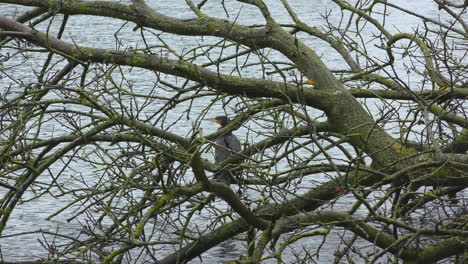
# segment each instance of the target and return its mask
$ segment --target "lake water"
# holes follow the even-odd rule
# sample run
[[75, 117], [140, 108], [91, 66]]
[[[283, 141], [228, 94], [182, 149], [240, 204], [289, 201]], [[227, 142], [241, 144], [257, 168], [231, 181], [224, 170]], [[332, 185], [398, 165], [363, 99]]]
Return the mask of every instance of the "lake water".
[[[13, 237], [2, 238], [1, 252], [5, 260], [31, 260], [48, 256], [46, 252], [37, 239], [51, 243], [55, 240], [52, 236], [45, 236], [31, 232], [40, 230], [59, 231], [73, 236], [82, 226], [82, 217], [69, 222], [65, 220], [74, 214], [74, 209], [67, 210], [50, 220], [45, 219], [60, 208], [72, 200], [67, 196], [57, 199], [45, 194], [40, 198], [16, 207], [10, 218], [4, 235], [15, 234], [24, 232], [20, 239]], [[116, 48], [116, 39], [121, 43], [118, 48], [122, 49], [128, 46], [135, 48], [144, 48], [142, 39], [138, 31], [133, 31], [134, 24], [125, 24], [121, 21], [89, 16], [75, 16], [70, 18], [63, 39], [76, 42], [82, 45], [103, 48]], [[170, 126], [170, 131], [185, 136], [190, 135], [196, 119], [203, 112], [207, 117], [223, 114], [223, 106], [221, 101], [217, 102], [205, 113], [206, 106], [211, 103], [208, 98], [195, 104], [181, 103], [168, 114], [167, 120], [177, 120], [181, 115], [185, 116]], [[325, 26], [324, 14], [329, 14], [330, 23], [339, 23], [341, 10], [330, 1], [308, 0], [290, 0], [290, 4], [296, 11], [303, 21], [320, 29]], [[208, 15], [236, 20], [240, 23], [248, 25], [260, 24], [264, 22], [262, 16], [256, 8], [236, 1], [225, 1], [225, 9], [220, 1], [210, 1], [208, 7], [204, 10]], [[205, 263], [217, 263], [236, 260], [245, 250], [236, 240], [230, 240], [212, 249], [202, 256]], [[181, 55], [198, 45], [216, 42], [217, 38], [207, 37], [187, 37], [162, 34], [163, 40]], [[336, 70], [343, 70], [344, 61], [323, 42], [299, 33], [303, 41], [316, 50], [330, 68]], [[124, 68], [134, 92], [144, 94], [154, 87], [154, 73], [147, 70]], [[387, 29], [392, 33], [403, 32], [413, 32], [420, 25], [417, 19], [403, 15], [397, 11], [392, 11], [386, 20]], [[184, 1], [148, 1], [149, 5], [158, 10], [163, 10], [165, 15], [183, 18], [192, 18], [193, 14]], [[431, 1], [406, 1], [400, 0], [393, 3], [402, 5], [411, 10], [417, 10], [423, 15], [437, 19], [438, 9]], [[242, 142], [257, 142], [265, 136], [251, 131], [263, 132], [264, 128], [259, 124], [248, 122], [235, 133], [240, 137]], [[79, 163], [71, 164], [68, 174], [63, 175], [65, 181], [69, 180], [79, 171], [88, 182], [93, 182], [95, 169]], [[287, 24], [292, 22], [280, 1], [265, 1], [270, 8], [272, 15], [278, 22]], [[327, 236], [326, 246], [318, 262], [326, 263], [332, 260], [336, 245], [343, 239], [336, 235]], [[14, 72], [15, 76], [26, 82], [33, 79], [32, 71], [40, 65], [45, 57], [37, 57], [37, 64], [29, 62]], [[44, 136], [65, 134], [68, 130], [57, 123], [52, 123], [43, 129]], [[10, 5], [0, 5], [0, 15], [12, 16], [24, 7], [19, 9]], [[339, 199], [334, 208], [340, 211], [345, 211], [354, 199]], [[259, 66], [243, 68], [242, 76], [258, 77]], [[382, 50], [373, 46], [371, 41], [367, 53], [374, 57], [385, 56]], [[214, 126], [202, 120], [203, 133], [208, 134], [217, 130]], [[323, 241], [317, 238], [303, 239], [303, 245], [318, 245]], [[236, 66], [234, 62], [223, 65], [223, 73], [232, 73]], [[233, 115], [236, 101], [232, 101], [226, 108], [227, 113]], [[271, 50], [272, 60], [283, 60], [284, 56]], [[172, 247], [162, 247], [158, 253], [163, 256], [172, 251]], [[288, 252], [291, 257], [302, 250], [300, 244]], [[193, 229], [198, 225], [203, 226], [204, 216], [197, 216]], [[368, 105], [372, 111], [378, 112], [378, 102], [372, 103], [368, 100]], [[318, 117], [322, 114], [318, 111], [309, 108], [309, 115]], [[215, 49], [209, 54], [213, 59], [218, 57], [221, 51]], [[159, 109], [156, 103], [152, 108], [143, 113], [147, 115]], [[196, 60], [200, 64], [210, 61], [205, 56]], [[63, 164], [58, 164], [50, 170], [57, 172], [62, 168]], [[362, 33], [364, 37], [371, 37], [374, 32], [370, 30]], [[249, 64], [260, 62], [260, 58], [249, 58]], [[154, 45], [160, 43], [155, 37], [147, 40]], [[302, 189], [298, 190], [298, 194], [315, 184], [311, 182]], [[182, 84], [181, 80], [167, 77], [168, 81]], [[4, 86], [9, 84], [8, 79], [1, 79], [0, 84]], [[33, 198], [34, 193], [26, 193], [23, 199]], [[169, 225], [163, 228], [170, 234], [173, 230]], [[224, 203], [218, 202], [219, 209], [227, 208]], [[50, 28], [51, 32], [56, 32], [58, 23]], [[226, 54], [236, 49], [229, 48], [222, 51]], [[282, 80], [278, 76], [272, 75], [267, 78]], [[414, 83], [418, 85], [418, 77], [414, 74]], [[207, 153], [204, 157], [212, 159], [212, 153]], [[369, 243], [361, 243], [361, 247], [369, 247]], [[41, 30], [47, 30], [45, 25], [37, 28]], [[61, 21], [61, 16], [56, 16], [55, 21]], [[172, 93], [161, 92], [164, 97]], [[47, 176], [40, 180], [49, 181]], [[185, 112], [190, 105], [190, 113]], [[154, 223], [159, 226], [165, 223]], [[400, 70], [405, 70], [401, 64]], [[194, 263], [200, 262], [195, 258]], [[167, 54], [170, 58], [175, 56]], [[5, 190], [0, 190], [1, 195]]]

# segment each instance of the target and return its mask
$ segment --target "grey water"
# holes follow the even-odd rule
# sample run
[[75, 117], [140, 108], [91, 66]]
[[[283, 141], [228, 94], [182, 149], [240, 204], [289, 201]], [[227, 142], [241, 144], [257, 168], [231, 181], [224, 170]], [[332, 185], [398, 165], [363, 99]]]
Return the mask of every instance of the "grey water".
[[[5, 260], [31, 260], [47, 257], [47, 252], [38, 241], [54, 242], [54, 237], [32, 232], [42, 230], [57, 231], [72, 235], [83, 226], [77, 221], [68, 222], [66, 219], [73, 213], [66, 211], [50, 220], [46, 219], [59, 208], [70, 202], [66, 198], [56, 199], [47, 195], [40, 198], [16, 207], [11, 216], [0, 245], [2, 256]], [[115, 49], [117, 39], [121, 49], [130, 46], [137, 48], [144, 47], [138, 32], [133, 31], [135, 25], [112, 19], [87, 16], [72, 16], [68, 24], [63, 39], [67, 41], [73, 41], [85, 46]], [[341, 11], [335, 4], [325, 0], [289, 0], [290, 4], [302, 20], [320, 29], [325, 27], [324, 15], [329, 14], [330, 23], [339, 23]], [[264, 21], [259, 11], [255, 7], [235, 1], [218, 1], [210, 2], [204, 12], [212, 16], [234, 20], [241, 24], [250, 25], [262, 24]], [[236, 260], [246, 249], [235, 240], [229, 240], [203, 254], [203, 263], [219, 263]], [[322, 41], [300, 33], [301, 39], [318, 53], [332, 70], [342, 70], [344, 63], [341, 57]], [[181, 55], [202, 43], [213, 43], [217, 38], [207, 37], [192, 37], [162, 34], [165, 41]], [[184, 0], [177, 1], [148, 1], [149, 5], [169, 16], [181, 18], [190, 18], [195, 17]], [[420, 25], [416, 19], [394, 11], [386, 18], [387, 28], [391, 33], [404, 32], [413, 32]], [[210, 102], [201, 102], [192, 106], [189, 115], [170, 127], [170, 131], [180, 135], [190, 135], [196, 119]], [[143, 94], [152, 86], [153, 72], [137, 69], [127, 69], [135, 91]], [[398, 0], [396, 4], [403, 3], [410, 9], [416, 9], [423, 15], [433, 17], [437, 15], [437, 6], [430, 1], [410, 1]], [[326, 263], [334, 259], [333, 254], [343, 238], [336, 235], [329, 235], [318, 263]], [[286, 24], [293, 22], [279, 0], [265, 1], [275, 19], [280, 23]], [[25, 64], [15, 73], [25, 81], [34, 79], [33, 70], [40, 65], [43, 58], [39, 57], [36, 64]], [[246, 126], [235, 132], [244, 142], [256, 142], [262, 138], [261, 134], [250, 134]], [[11, 17], [27, 9], [4, 4], [0, 4], [0, 15]], [[93, 169], [85, 167], [81, 164], [72, 164], [70, 173], [80, 172], [91, 180]], [[189, 103], [179, 105], [169, 113], [169, 119], [176, 119], [185, 114]], [[336, 210], [344, 212], [355, 199], [342, 198], [333, 205]], [[43, 133], [57, 135], [67, 132], [58, 124], [51, 124]], [[206, 115], [215, 116], [223, 113], [222, 104], [216, 103]], [[258, 77], [258, 67], [249, 67], [243, 70], [243, 76]], [[384, 51], [370, 44], [369, 55], [375, 57], [384, 56]], [[302, 240], [303, 245], [319, 247], [321, 239], [312, 238]], [[202, 120], [203, 133], [208, 134], [217, 129]], [[292, 257], [303, 250], [300, 245], [291, 249], [286, 255]], [[271, 51], [274, 60], [283, 60], [285, 56]], [[161, 256], [172, 252], [172, 247], [160, 249]], [[4, 80], [0, 80], [0, 93], [9, 83]], [[14, 230], [14, 234], [25, 233], [19, 237], [7, 237]], [[362, 33], [369, 38], [374, 32], [370, 30]], [[318, 111], [310, 110], [312, 116], [320, 116]], [[378, 111], [377, 107], [370, 103], [371, 111]], [[34, 196], [31, 192], [22, 197], [26, 199]], [[362, 242], [361, 247], [371, 247], [369, 243]], [[36, 27], [40, 30], [47, 30], [46, 25]], [[51, 27], [51, 33], [57, 32], [57, 27]], [[253, 123], [249, 129], [260, 129]], [[233, 107], [228, 109], [228, 114], [233, 114]], [[232, 72], [227, 63], [226, 73]], [[226, 208], [226, 204], [220, 203], [219, 208]], [[58, 165], [51, 170], [58, 170], [62, 167]], [[212, 159], [212, 154], [208, 153], [205, 157]], [[203, 225], [201, 216], [197, 225]], [[220, 54], [213, 51], [213, 58]], [[418, 84], [417, 74], [413, 83]], [[198, 263], [199, 259], [194, 259], [192, 263]], [[197, 63], [207, 62], [200, 59]], [[0, 189], [0, 195], [6, 191]], [[60, 22], [60, 15], [55, 18]], [[149, 42], [159, 43], [154, 39]], [[302, 193], [310, 186], [305, 186]], [[131, 3], [126, 1], [118, 1], [122, 3]], [[228, 47], [224, 52], [230, 52]], [[426, 3], [421, 9], [422, 2]], [[174, 57], [170, 53], [167, 57]], [[350, 233], [344, 236], [351, 237]]]

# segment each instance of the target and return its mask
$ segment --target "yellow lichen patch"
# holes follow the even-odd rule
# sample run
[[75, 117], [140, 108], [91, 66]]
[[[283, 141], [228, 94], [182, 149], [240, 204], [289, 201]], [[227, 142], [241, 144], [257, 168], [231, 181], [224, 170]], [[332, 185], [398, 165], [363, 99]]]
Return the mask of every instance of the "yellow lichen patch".
[[418, 151], [415, 148], [411, 147], [406, 147], [398, 143], [396, 143], [392, 145], [392, 148], [396, 151], [402, 155], [405, 155], [411, 153], [415, 153]]
[[316, 81], [312, 80], [308, 80], [306, 81], [302, 84], [316, 85], [317, 84]]
[[446, 85], [441, 86], [438, 90], [438, 92], [443, 92], [447, 91], [449, 87]]

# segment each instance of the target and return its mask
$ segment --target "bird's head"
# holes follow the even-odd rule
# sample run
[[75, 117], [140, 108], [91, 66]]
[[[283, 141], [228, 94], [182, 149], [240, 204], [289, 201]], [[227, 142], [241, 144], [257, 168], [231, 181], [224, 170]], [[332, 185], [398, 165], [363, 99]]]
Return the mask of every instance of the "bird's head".
[[227, 125], [228, 125], [229, 121], [229, 119], [225, 116], [218, 116], [212, 119], [210, 119], [211, 121], [216, 123], [220, 125], [222, 126], [220, 127], [223, 127]]

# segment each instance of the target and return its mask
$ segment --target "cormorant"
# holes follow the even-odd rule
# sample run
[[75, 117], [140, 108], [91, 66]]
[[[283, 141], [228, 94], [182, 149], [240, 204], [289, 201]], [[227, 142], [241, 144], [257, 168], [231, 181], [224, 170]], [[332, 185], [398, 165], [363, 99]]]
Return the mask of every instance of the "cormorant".
[[[215, 154], [215, 162], [218, 164], [229, 158], [232, 155], [241, 151], [241, 145], [239, 141], [235, 135], [233, 135], [231, 131], [230, 131], [216, 139]], [[233, 170], [225, 170], [220, 172], [216, 178], [220, 182], [229, 185], [232, 181], [234, 174]], [[226, 116], [218, 116], [210, 120], [222, 126], [218, 129], [221, 129], [228, 125], [230, 121]]]

